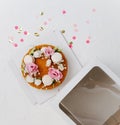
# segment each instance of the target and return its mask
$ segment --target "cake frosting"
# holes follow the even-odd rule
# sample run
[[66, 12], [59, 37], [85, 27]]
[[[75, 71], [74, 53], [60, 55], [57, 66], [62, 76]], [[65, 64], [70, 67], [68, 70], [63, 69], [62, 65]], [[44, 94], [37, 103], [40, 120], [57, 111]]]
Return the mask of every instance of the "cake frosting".
[[52, 45], [43, 44], [41, 45], [36, 46], [28, 51], [23, 58], [22, 62], [21, 67], [22, 74], [26, 81], [29, 85], [38, 89], [51, 89], [56, 87], [61, 84], [64, 80], [67, 74], [68, 67], [66, 58], [65, 57], [62, 51], [60, 50], [56, 47]]

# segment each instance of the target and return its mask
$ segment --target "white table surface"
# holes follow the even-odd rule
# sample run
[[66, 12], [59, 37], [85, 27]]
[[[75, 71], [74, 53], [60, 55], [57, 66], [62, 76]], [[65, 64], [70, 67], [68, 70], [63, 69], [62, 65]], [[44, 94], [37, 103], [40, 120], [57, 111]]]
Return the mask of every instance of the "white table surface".
[[[56, 29], [65, 30], [65, 35], [68, 41], [73, 41], [73, 46], [72, 48], [83, 65], [84, 65], [91, 59], [95, 57], [99, 59], [120, 77], [120, 23], [120, 0], [99, 0], [101, 1], [93, 0], [77, 0], [79, 1], [71, 0], [55, 0], [51, 1], [45, 0], [23, 0], [19, 1], [15, 0], [1, 0], [0, 3], [0, 56], [1, 60], [0, 63], [1, 67], [0, 72], [1, 77], [0, 88], [0, 124], [3, 125], [49, 125], [67, 125], [68, 123], [62, 119], [59, 115], [48, 106], [42, 105], [32, 105], [29, 100], [26, 96], [23, 91], [17, 83], [18, 82], [15, 77], [12, 73], [9, 67], [8, 62], [11, 56], [26, 45], [32, 44], [27, 40], [31, 38], [35, 41], [39, 38], [34, 36], [34, 31], [44, 35], [44, 31], [39, 31], [40, 26], [44, 27], [44, 30], [50, 30], [52, 31]], [[14, 26], [18, 26], [23, 28], [21, 33], [15, 30]], [[13, 38], [13, 42], [19, 46], [15, 47], [7, 41]], [[24, 35], [23, 31], [28, 31], [30, 35]], [[24, 38], [24, 42], [20, 42], [20, 38]], [[71, 39], [74, 35], [77, 39]], [[90, 41], [90, 43], [86, 43], [86, 39]], [[39, 15], [42, 11], [44, 15]]]

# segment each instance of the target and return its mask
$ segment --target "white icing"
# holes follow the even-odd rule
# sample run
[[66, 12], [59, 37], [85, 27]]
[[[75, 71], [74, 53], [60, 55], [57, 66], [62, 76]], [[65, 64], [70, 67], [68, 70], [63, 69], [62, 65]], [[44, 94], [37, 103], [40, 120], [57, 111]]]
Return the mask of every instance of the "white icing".
[[34, 62], [34, 58], [30, 55], [26, 55], [24, 58], [24, 62], [25, 64]]
[[53, 83], [53, 79], [48, 75], [44, 75], [42, 78], [42, 81], [45, 86], [48, 86], [52, 84]]
[[38, 50], [34, 52], [33, 55], [35, 58], [40, 58], [41, 56], [41, 52], [42, 51]]
[[42, 54], [43, 52], [44, 54], [46, 47], [42, 47], [41, 50]]
[[49, 58], [46, 62], [46, 66], [49, 67], [51, 64], [51, 60]]
[[51, 58], [54, 63], [58, 63], [61, 62], [62, 58], [62, 55], [60, 53], [56, 52], [52, 55], [52, 57]]
[[28, 75], [27, 74], [26, 78], [25, 78], [28, 83], [33, 83], [34, 82], [34, 78]]
[[42, 81], [39, 79], [35, 79], [35, 83], [34, 81], [35, 85], [39, 86], [40, 85]]
[[59, 64], [58, 67], [59, 70], [62, 71], [65, 69], [63, 65], [64, 64]]

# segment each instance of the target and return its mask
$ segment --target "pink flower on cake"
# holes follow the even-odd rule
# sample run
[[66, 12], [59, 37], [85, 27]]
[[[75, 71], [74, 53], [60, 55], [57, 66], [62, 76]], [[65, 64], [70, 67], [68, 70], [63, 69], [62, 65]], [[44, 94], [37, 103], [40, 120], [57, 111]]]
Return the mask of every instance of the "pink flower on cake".
[[47, 46], [49, 47], [45, 47], [44, 52], [45, 56], [48, 57], [54, 54], [54, 51], [51, 47]]
[[48, 74], [49, 76], [57, 81], [61, 79], [62, 79], [63, 76], [61, 72], [57, 69], [53, 68], [49, 68]]
[[29, 74], [30, 75], [36, 75], [36, 73], [40, 72], [38, 70], [38, 66], [34, 63], [27, 63], [25, 68], [26, 70]]

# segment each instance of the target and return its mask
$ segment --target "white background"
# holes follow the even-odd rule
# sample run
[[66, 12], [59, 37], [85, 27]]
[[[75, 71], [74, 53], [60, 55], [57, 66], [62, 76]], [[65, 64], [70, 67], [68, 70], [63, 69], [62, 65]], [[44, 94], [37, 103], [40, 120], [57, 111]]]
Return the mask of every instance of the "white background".
[[[0, 86], [1, 84], [0, 91], [0, 125], [27, 125], [25, 124], [33, 125], [49, 125], [47, 124], [54, 125], [67, 125], [66, 121], [63, 121], [61, 117], [49, 107], [42, 106], [36, 105], [36, 106], [31, 104], [26, 96], [22, 90], [19, 86], [15, 77], [12, 73], [9, 67], [8, 62], [11, 56], [22, 48], [26, 45], [32, 44], [27, 40], [30, 39], [35, 41], [39, 38], [34, 37], [34, 32], [39, 32], [38, 29], [39, 26], [43, 26], [43, 25], [46, 20], [49, 24], [45, 26], [45, 30], [50, 30], [52, 31], [56, 29], [60, 30], [65, 29], [66, 33], [65, 34], [68, 41], [71, 41], [72, 36], [76, 36], [77, 40], [73, 40], [73, 49], [79, 59], [84, 66], [87, 62], [94, 57], [98, 58], [120, 77], [120, 24], [120, 0], [103, 0], [99, 1], [95, 0], [51, 0], [53, 1], [47, 0], [23, 0], [19, 1], [15, 0], [1, 0], [0, 3], [0, 66], [0, 82]], [[25, 37], [22, 33], [20, 34], [17, 33], [14, 28], [15, 25], [21, 26], [25, 30], [29, 31], [30, 35]], [[18, 47], [15, 48], [13, 45], [8, 42], [10, 36], [14, 38], [14, 42], [18, 44]], [[78, 32], [75, 32], [74, 29], [73, 24], [77, 24]], [[84, 41], [90, 37], [90, 43], [88, 44]], [[23, 37], [25, 41], [22, 43], [18, 40]], [[66, 10], [66, 14], [62, 14], [62, 10]], [[40, 16], [40, 12], [44, 12], [44, 16]], [[44, 30], [43, 32], [39, 34], [44, 34]], [[51, 21], [47, 20], [51, 19]]]

